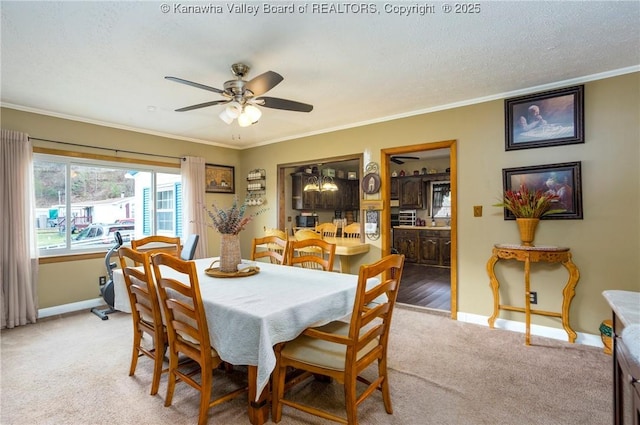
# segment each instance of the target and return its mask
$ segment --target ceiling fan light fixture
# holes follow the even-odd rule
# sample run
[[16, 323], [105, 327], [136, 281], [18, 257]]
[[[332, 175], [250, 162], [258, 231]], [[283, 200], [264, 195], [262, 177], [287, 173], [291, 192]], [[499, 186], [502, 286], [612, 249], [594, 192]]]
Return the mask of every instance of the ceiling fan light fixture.
[[219, 114], [219, 118], [225, 122], [227, 124], [231, 124], [233, 121], [235, 119], [228, 114], [226, 109], [225, 109]]
[[240, 115], [241, 109], [241, 105], [235, 102], [226, 106], [223, 110], [219, 115], [219, 116], [225, 123], [230, 124]]
[[253, 105], [246, 105], [244, 108], [244, 113], [248, 115], [250, 119], [252, 124], [256, 123], [261, 117], [262, 113], [260, 109]]
[[238, 123], [240, 127], [247, 127], [251, 125], [252, 125], [252, 123], [248, 115], [247, 115], [243, 113], [238, 118]]

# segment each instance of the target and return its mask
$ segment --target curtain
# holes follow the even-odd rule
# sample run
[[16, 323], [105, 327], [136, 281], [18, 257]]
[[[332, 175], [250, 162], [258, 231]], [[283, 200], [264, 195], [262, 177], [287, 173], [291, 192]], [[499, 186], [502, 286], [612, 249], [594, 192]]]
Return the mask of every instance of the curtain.
[[0, 253], [1, 262], [0, 275], [0, 300], [1, 328], [10, 328], [36, 322], [37, 316], [37, 286], [38, 262], [37, 237], [35, 227], [35, 204], [32, 157], [32, 146], [27, 134], [9, 130], [2, 129], [0, 137], [0, 209], [2, 213]]
[[207, 236], [206, 216], [203, 206], [205, 206], [205, 162], [204, 158], [198, 157], [185, 157], [181, 166], [181, 172], [183, 188], [183, 221], [184, 237], [193, 234], [199, 234], [199, 241], [194, 258], [205, 258], [209, 256], [207, 250], [208, 245]]

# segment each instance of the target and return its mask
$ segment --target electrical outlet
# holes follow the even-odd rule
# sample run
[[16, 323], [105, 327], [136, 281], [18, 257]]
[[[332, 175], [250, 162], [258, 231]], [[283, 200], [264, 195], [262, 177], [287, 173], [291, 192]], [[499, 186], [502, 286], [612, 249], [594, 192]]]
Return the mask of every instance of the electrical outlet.
[[532, 290], [529, 294], [530, 302], [532, 304], [537, 304], [537, 292], [533, 291]]
[[474, 217], [481, 217], [482, 215], [482, 206], [473, 206], [473, 211]]
[[100, 276], [99, 279], [99, 285], [105, 285], [106, 283], [106, 276]]

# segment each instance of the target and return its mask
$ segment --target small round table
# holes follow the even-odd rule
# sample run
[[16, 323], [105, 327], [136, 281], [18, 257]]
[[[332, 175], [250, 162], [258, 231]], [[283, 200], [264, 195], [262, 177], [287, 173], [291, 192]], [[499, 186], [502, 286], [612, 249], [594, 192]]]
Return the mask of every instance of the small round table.
[[[569, 342], [574, 343], [577, 336], [576, 332], [569, 326], [569, 312], [572, 299], [575, 295], [575, 288], [579, 279], [579, 271], [571, 258], [570, 248], [550, 246], [528, 246], [501, 244], [496, 244], [493, 249], [491, 257], [488, 261], [486, 267], [490, 280], [494, 301], [494, 308], [492, 316], [488, 319], [489, 327], [493, 328], [500, 310], [524, 312], [526, 325], [525, 344], [530, 346], [530, 326], [531, 314], [555, 317], [561, 318], [563, 327], [568, 335]], [[530, 303], [530, 266], [532, 262], [560, 263], [568, 270], [569, 278], [563, 290], [562, 313], [537, 310], [532, 310]], [[494, 266], [500, 260], [510, 260], [508, 259], [524, 262], [525, 304], [524, 308], [500, 304], [499, 283], [495, 275]]]

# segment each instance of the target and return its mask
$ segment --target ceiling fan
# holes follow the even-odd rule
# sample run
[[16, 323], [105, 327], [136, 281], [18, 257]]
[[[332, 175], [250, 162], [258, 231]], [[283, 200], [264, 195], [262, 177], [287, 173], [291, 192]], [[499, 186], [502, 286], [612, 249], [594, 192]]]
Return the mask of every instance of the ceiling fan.
[[421, 159], [419, 157], [409, 156], [392, 156], [389, 160], [397, 164], [403, 164], [406, 162], [402, 160], [417, 160]]
[[280, 98], [261, 96], [284, 80], [281, 75], [273, 71], [268, 71], [248, 81], [244, 80], [250, 69], [246, 64], [236, 63], [231, 66], [232, 73], [237, 79], [226, 81], [223, 86], [224, 90], [171, 76], [165, 76], [165, 79], [221, 94], [225, 98], [176, 109], [177, 113], [222, 104], [227, 104], [226, 108], [218, 116], [229, 125], [236, 117], [241, 128], [257, 123], [262, 114], [258, 106], [270, 108], [300, 112], [311, 112], [314, 106], [304, 103]]

